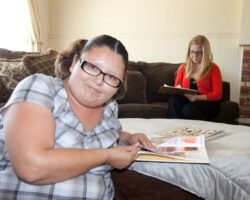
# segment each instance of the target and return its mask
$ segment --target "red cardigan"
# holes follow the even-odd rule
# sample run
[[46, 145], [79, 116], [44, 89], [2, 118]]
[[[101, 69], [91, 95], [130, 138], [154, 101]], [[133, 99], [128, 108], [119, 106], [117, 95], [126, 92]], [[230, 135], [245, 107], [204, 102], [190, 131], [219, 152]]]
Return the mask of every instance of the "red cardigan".
[[[210, 101], [214, 101], [221, 100], [222, 96], [222, 80], [221, 73], [219, 68], [216, 64], [212, 64], [211, 70], [210, 71], [206, 77], [199, 81], [197, 81], [197, 85], [199, 93], [207, 96], [207, 100]], [[178, 80], [179, 82], [183, 88], [190, 88], [190, 79], [185, 77], [185, 71], [186, 63], [183, 63], [178, 70], [175, 82], [175, 88], [178, 84]]]

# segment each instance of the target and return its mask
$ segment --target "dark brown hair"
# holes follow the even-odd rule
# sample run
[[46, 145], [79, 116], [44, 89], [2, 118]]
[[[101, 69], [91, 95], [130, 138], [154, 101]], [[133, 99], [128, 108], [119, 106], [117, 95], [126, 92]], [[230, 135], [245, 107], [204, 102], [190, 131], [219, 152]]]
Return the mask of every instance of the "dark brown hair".
[[62, 79], [65, 79], [71, 74], [69, 69], [73, 61], [74, 56], [77, 55], [78, 58], [83, 48], [87, 42], [88, 41], [84, 39], [80, 39], [75, 41], [70, 45], [70, 46], [59, 54], [58, 55], [55, 62], [55, 72], [56, 76]]

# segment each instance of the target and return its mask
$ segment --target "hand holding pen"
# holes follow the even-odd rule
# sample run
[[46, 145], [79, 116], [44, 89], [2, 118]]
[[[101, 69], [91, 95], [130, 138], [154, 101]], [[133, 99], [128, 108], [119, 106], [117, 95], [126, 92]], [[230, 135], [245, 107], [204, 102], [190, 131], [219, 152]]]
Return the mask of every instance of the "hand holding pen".
[[177, 81], [178, 85], [175, 87], [180, 88], [182, 88], [182, 86], [179, 81], [178, 79]]

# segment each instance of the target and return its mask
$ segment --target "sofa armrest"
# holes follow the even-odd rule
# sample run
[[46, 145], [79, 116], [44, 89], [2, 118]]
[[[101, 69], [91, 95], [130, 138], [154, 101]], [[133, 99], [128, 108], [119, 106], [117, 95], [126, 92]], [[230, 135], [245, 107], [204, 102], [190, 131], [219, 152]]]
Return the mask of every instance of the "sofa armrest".
[[230, 83], [226, 81], [223, 81], [222, 84], [223, 84], [222, 87], [222, 101], [230, 100]]
[[238, 122], [234, 121], [238, 118], [239, 118], [239, 107], [238, 103], [231, 101], [227, 100], [229, 101], [221, 101], [220, 104], [220, 112], [212, 121], [216, 122], [220, 122], [232, 124], [236, 124]]

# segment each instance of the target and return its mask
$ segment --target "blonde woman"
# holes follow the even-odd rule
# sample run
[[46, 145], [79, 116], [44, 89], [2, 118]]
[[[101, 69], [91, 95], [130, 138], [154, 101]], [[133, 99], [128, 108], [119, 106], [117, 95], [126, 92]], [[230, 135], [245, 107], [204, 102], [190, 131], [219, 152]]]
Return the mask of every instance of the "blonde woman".
[[208, 39], [202, 35], [196, 35], [189, 43], [186, 59], [186, 63], [183, 63], [178, 70], [175, 82], [175, 87], [180, 87], [199, 90], [199, 94], [195, 95], [185, 94], [184, 96], [176, 95], [171, 96], [169, 100], [169, 107], [168, 118], [194, 119], [199, 120], [212, 120], [219, 112], [220, 108], [219, 101], [222, 97], [222, 79], [220, 70], [218, 66], [214, 63], [212, 61], [213, 58]]

